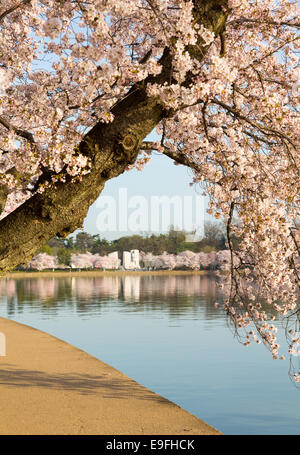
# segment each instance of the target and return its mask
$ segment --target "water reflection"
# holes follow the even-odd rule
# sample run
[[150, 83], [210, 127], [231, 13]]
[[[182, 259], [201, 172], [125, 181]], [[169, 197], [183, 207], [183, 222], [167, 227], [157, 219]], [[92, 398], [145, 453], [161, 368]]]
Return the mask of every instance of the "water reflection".
[[0, 279], [0, 302], [6, 303], [9, 316], [19, 313], [24, 305], [38, 306], [40, 311], [49, 311], [49, 306], [53, 310], [57, 307], [61, 308], [72, 303], [78, 313], [91, 312], [91, 306], [100, 310], [102, 306], [113, 299], [123, 303], [123, 310], [138, 311], [144, 311], [148, 306], [152, 309], [167, 311], [174, 316], [190, 311], [197, 312], [197, 304], [195, 307], [195, 301], [201, 304], [202, 309], [209, 318], [218, 312], [213, 305], [217, 298], [217, 290], [215, 278], [208, 275], [167, 275], [157, 276], [121, 275], [102, 277], [49, 277], [7, 278]]
[[60, 338], [78, 347], [120, 370], [140, 383], [171, 400], [227, 434], [299, 434], [300, 423], [299, 410], [299, 393], [290, 384], [287, 373], [288, 367], [287, 362], [273, 361], [268, 351], [256, 344], [247, 348], [238, 343], [229, 329], [224, 312], [215, 308], [215, 301], [222, 301], [214, 276], [193, 274], [173, 275], [116, 275], [103, 276], [31, 277], [26, 278], [10, 277], [0, 279], [0, 315], [30, 325]]

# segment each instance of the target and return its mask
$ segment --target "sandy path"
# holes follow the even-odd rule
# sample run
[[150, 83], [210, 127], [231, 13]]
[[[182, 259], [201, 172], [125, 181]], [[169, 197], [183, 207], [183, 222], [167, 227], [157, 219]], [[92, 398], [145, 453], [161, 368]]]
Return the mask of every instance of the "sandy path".
[[0, 318], [0, 331], [6, 336], [6, 356], [0, 356], [0, 434], [87, 434], [120, 435], [158, 434], [165, 435], [220, 434], [217, 430], [171, 402], [145, 388], [115, 369], [69, 344], [43, 332], [7, 319]]

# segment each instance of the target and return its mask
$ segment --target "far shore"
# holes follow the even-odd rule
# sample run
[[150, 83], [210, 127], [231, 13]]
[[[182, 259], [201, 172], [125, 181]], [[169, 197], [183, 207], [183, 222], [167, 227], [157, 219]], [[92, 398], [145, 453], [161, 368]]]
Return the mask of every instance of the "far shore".
[[64, 271], [56, 270], [52, 271], [46, 270], [48, 271], [35, 271], [29, 272], [21, 271], [14, 271], [2, 276], [2, 278], [7, 278], [5, 277], [14, 278], [44, 277], [96, 277], [115, 276], [136, 275], [140, 276], [147, 275], [161, 276], [159, 275], [206, 275], [214, 271], [200, 270], [168, 270], [146, 271], [134, 271], [124, 270], [106, 271], [98, 270]]

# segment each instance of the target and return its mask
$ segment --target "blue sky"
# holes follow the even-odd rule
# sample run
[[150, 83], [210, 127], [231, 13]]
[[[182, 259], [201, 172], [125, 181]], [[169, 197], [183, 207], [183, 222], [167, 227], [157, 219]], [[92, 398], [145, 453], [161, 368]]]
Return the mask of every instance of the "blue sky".
[[[161, 154], [155, 152], [150, 163], [146, 165], [143, 171], [138, 171], [135, 169], [127, 171], [116, 178], [108, 181], [98, 200], [90, 207], [89, 211], [84, 223], [84, 230], [92, 234], [97, 234], [110, 240], [115, 239], [127, 234], [131, 235], [135, 233], [139, 234], [142, 230], [138, 230], [134, 232], [117, 229], [104, 232], [99, 230], [99, 217], [102, 211], [103, 198], [112, 197], [116, 202], [117, 208], [120, 201], [120, 194], [125, 188], [129, 199], [135, 196], [142, 196], [150, 206], [151, 196], [166, 196], [170, 198], [174, 196], [180, 196], [184, 205], [184, 196], [188, 196], [192, 198], [193, 210], [193, 218], [196, 210], [198, 210], [197, 217], [198, 225], [203, 224], [203, 219], [209, 216], [204, 212], [207, 205], [206, 197], [201, 196], [203, 191], [199, 185], [189, 186], [192, 179], [192, 171], [186, 167], [181, 165], [175, 165], [171, 159]], [[132, 213], [133, 209], [128, 209], [128, 214]], [[200, 198], [202, 202], [202, 208], [199, 204]], [[198, 205], [196, 206], [196, 200]]]

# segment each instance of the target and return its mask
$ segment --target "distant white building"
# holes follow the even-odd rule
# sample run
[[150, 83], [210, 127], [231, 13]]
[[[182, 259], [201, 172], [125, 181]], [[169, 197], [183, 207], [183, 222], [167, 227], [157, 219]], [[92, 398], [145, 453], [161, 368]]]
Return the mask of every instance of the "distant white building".
[[185, 242], [196, 242], [201, 241], [204, 235], [203, 228], [198, 228], [194, 231], [186, 234]]
[[133, 266], [133, 268], [138, 268], [140, 267], [139, 262], [139, 250], [135, 249], [133, 251], [132, 249], [130, 253], [131, 255], [131, 262]]
[[123, 259], [122, 264], [125, 269], [130, 269], [131, 267], [131, 256], [130, 252], [127, 251], [123, 251]]
[[137, 249], [133, 250], [129, 251], [131, 252], [125, 251], [123, 253], [123, 264], [122, 264], [124, 268], [129, 270], [131, 269], [135, 269], [140, 268], [139, 261], [139, 250], [135, 250]]

